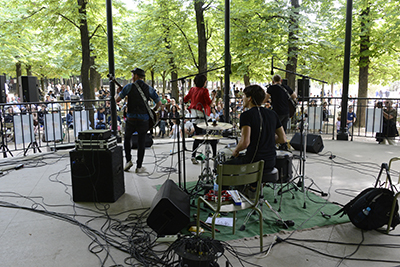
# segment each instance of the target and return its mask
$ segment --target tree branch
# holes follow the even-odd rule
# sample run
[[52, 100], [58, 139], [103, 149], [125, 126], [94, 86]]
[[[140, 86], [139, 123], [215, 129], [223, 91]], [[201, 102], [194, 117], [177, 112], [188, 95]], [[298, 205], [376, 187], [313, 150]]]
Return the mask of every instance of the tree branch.
[[60, 13], [55, 13], [60, 16], [69, 22], [73, 24], [76, 28], [80, 29], [79, 25], [78, 25], [73, 21], [67, 17]]
[[170, 19], [166, 17], [161, 17], [159, 18], [165, 19], [170, 21], [177, 27], [184, 37], [186, 41], [190, 52], [192, 56], [192, 58], [196, 66], [197, 66], [196, 60], [195, 59], [194, 54], [192, 50], [188, 39], [186, 35], [179, 25]]
[[90, 37], [89, 35], [89, 40], [91, 40], [91, 39], [96, 33], [96, 32], [100, 27], [103, 28], [101, 24], [97, 25], [96, 29], [94, 31]]
[[42, 10], [46, 8], [47, 7], [41, 7], [41, 8], [36, 11], [35, 11], [31, 14], [25, 17], [22, 17], [22, 19], [27, 19], [33, 16], [38, 13]]
[[256, 11], [256, 15], [261, 19], [267, 21], [271, 20], [275, 18], [283, 19], [283, 20], [287, 21], [287, 18], [283, 16], [276, 15], [272, 16], [263, 16], [257, 12]]

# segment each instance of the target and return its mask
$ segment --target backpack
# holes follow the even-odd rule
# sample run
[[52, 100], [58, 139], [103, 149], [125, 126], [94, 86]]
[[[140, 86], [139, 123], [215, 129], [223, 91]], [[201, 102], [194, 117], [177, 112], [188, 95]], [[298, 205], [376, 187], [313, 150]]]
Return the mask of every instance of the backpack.
[[[385, 188], [368, 188], [364, 190], [335, 214], [336, 215], [342, 212], [341, 217], [345, 214], [347, 214], [351, 222], [357, 227], [364, 230], [368, 230], [377, 229], [388, 224], [394, 198], [394, 192]], [[394, 229], [400, 222], [399, 212], [398, 214], [399, 207], [396, 199], [395, 210], [392, 222], [390, 226]]]

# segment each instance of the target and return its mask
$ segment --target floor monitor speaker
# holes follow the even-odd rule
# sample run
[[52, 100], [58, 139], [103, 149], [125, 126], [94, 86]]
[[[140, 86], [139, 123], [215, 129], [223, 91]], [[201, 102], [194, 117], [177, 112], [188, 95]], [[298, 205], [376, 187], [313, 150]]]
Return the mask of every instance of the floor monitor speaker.
[[[318, 153], [322, 151], [324, 147], [323, 142], [323, 141], [320, 135], [311, 134], [307, 134], [307, 136], [306, 151], [312, 153]], [[302, 148], [302, 144], [304, 147], [304, 134], [303, 137], [303, 142], [301, 145], [301, 140], [300, 133], [296, 133], [293, 137], [290, 142], [290, 145], [296, 150], [301, 150]]]
[[37, 82], [37, 77], [33, 76], [21, 76], [21, 80], [23, 96], [23, 101], [26, 102], [39, 102], [39, 96]]
[[168, 179], [161, 187], [154, 198], [150, 209], [150, 213], [147, 219], [147, 225], [159, 235], [175, 235], [190, 223], [190, 204], [189, 195], [176, 185], [172, 180]]
[[116, 147], [106, 150], [99, 150], [83, 149], [70, 151], [70, 160], [72, 184], [73, 200], [76, 202], [115, 202], [125, 191], [123, 166], [122, 147], [117, 145]]

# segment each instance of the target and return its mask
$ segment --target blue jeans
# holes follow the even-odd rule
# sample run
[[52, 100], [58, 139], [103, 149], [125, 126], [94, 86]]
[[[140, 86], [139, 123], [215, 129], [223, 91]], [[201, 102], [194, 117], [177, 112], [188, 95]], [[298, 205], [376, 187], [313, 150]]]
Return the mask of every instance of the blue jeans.
[[351, 133], [351, 129], [353, 125], [353, 122], [351, 122], [347, 124], [347, 130], [350, 135]]
[[161, 135], [164, 136], [166, 132], [165, 128], [166, 126], [166, 121], [164, 120], [160, 120], [159, 125]]
[[131, 161], [132, 156], [131, 155], [131, 138], [134, 132], [137, 132], [138, 136], [137, 160], [136, 162], [137, 166], [136, 167], [141, 169], [143, 161], [145, 152], [145, 140], [146, 134], [148, 130], [149, 125], [149, 121], [137, 120], [131, 120], [127, 119], [126, 121], [124, 141], [124, 146], [126, 161]]

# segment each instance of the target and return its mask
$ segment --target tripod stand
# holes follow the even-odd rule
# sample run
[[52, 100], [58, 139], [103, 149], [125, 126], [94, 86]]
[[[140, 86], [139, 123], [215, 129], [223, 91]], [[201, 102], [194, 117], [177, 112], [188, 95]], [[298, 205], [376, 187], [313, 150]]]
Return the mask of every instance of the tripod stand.
[[[29, 120], [30, 138], [31, 141], [28, 146], [24, 152], [24, 156], [26, 156], [27, 153], [30, 148], [32, 148], [34, 152], [35, 154], [36, 152], [36, 148], [40, 153], [41, 151], [38, 144], [36, 140], [36, 138], [34, 134], [32, 130], [32, 120], [31, 113], [29, 113]], [[22, 116], [21, 118], [21, 123], [22, 121]], [[32, 134], [32, 132], [33, 133], [33, 137]]]
[[[1, 147], [0, 145], [1, 150], [3, 153], [3, 157], [6, 158], [7, 156], [7, 151], [13, 158], [13, 155], [9, 149], [8, 148], [5, 142], [5, 133], [3, 123], [3, 117], [2, 115], [0, 119], [1, 135], [2, 135], [1, 140]], [[1, 114], [4, 114], [4, 107], [2, 107]]]

